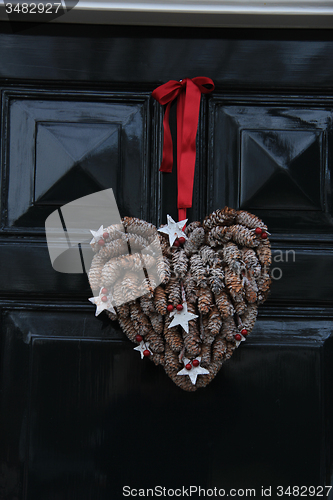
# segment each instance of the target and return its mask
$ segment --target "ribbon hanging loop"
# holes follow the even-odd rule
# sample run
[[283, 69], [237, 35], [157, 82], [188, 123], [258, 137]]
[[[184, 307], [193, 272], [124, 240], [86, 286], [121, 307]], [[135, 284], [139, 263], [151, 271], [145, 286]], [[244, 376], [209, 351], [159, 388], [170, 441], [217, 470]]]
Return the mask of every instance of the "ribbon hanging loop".
[[[173, 149], [172, 140], [169, 123], [170, 107], [172, 102], [177, 98], [177, 173], [178, 195], [177, 203], [179, 220], [186, 219], [186, 209], [191, 207], [192, 203], [195, 163], [196, 157], [196, 138], [199, 116], [201, 93], [210, 93], [214, 88], [214, 83], [210, 78], [204, 77], [196, 77], [192, 79], [186, 78], [180, 81], [172, 80], [158, 87], [153, 91], [152, 96], [162, 105], [166, 105], [163, 123], [164, 132], [163, 147], [163, 156], [160, 171], [172, 173], [173, 161]], [[206, 88], [205, 85], [210, 85], [211, 88]]]

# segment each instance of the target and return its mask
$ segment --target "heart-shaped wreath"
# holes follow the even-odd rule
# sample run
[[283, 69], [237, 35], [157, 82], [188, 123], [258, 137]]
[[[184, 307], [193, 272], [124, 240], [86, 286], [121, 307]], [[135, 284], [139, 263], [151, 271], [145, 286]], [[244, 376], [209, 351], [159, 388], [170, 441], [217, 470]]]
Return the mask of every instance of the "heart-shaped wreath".
[[112, 320], [117, 320], [127, 337], [136, 344], [143, 360], [147, 356], [157, 365], [162, 365], [169, 376], [179, 387], [187, 391], [193, 391], [208, 384], [216, 375], [224, 362], [250, 333], [256, 321], [258, 305], [265, 301], [271, 282], [269, 271], [271, 252], [267, 228], [259, 218], [247, 212], [226, 207], [207, 216], [203, 222], [192, 222], [182, 231], [185, 221], [176, 224], [168, 215], [168, 225], [158, 229], [146, 221], [126, 216], [120, 224], [107, 227], [93, 233], [92, 248], [96, 252], [89, 273], [89, 282], [95, 296], [89, 300], [97, 305], [96, 316], [104, 309]]

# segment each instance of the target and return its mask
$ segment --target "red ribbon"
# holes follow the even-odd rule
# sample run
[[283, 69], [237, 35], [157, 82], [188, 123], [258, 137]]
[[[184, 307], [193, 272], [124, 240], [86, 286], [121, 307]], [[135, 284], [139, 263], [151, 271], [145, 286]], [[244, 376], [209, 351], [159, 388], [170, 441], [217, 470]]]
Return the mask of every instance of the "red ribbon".
[[[178, 216], [180, 221], [186, 218], [186, 209], [192, 207], [192, 201], [195, 165], [196, 153], [196, 138], [200, 106], [201, 93], [210, 93], [214, 88], [214, 83], [210, 78], [204, 77], [196, 77], [192, 79], [186, 78], [180, 81], [171, 80], [155, 89], [151, 95], [162, 105], [166, 104], [166, 108], [163, 122], [164, 130], [163, 155], [160, 171], [165, 172], [172, 172], [173, 162], [173, 152], [172, 139], [169, 124], [169, 118], [171, 103], [177, 97], [177, 171], [178, 193]], [[204, 85], [212, 85], [208, 90]]]

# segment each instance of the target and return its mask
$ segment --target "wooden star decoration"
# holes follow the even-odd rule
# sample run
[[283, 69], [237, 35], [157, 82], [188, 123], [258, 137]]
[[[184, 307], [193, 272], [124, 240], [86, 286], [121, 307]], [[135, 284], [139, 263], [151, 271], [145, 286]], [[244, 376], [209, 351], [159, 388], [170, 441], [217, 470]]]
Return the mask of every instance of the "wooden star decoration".
[[[115, 314], [116, 314], [116, 312], [113, 306], [113, 299], [112, 295], [105, 295], [101, 293], [101, 290], [99, 296], [90, 298], [88, 300], [94, 304], [96, 305], [96, 309], [95, 316], [98, 316], [102, 311], [107, 310]], [[103, 297], [106, 297], [108, 299], [106, 301], [102, 300]]]
[[242, 334], [238, 334], [242, 336], [241, 340], [237, 341], [236, 339], [236, 347], [238, 347], [241, 343], [242, 342], [246, 340], [246, 339]]
[[180, 237], [187, 239], [187, 237], [183, 231], [184, 230], [182, 230], [188, 219], [183, 220], [178, 222], [175, 222], [170, 215], [167, 215], [167, 217], [168, 225], [157, 230], [166, 234], [167, 234], [169, 238], [169, 242], [170, 246], [172, 246], [175, 240]]
[[103, 239], [103, 234], [105, 230], [103, 229], [103, 225], [101, 225], [99, 229], [96, 231], [90, 230], [93, 236], [93, 238], [90, 243], [90, 244], [97, 243], [102, 237]]
[[[190, 360], [186, 358], [183, 358], [184, 366], [182, 370], [177, 373], [177, 375], [181, 376], [185, 376], [185, 375], [189, 376], [191, 381], [194, 386], [195, 386], [198, 375], [203, 374], [209, 374], [208, 370], [200, 366], [201, 357], [197, 357], [199, 358], [195, 358], [199, 361], [199, 365], [196, 367], [192, 365]], [[185, 366], [189, 364], [191, 364], [192, 368], [188, 370]]]
[[188, 333], [189, 331], [188, 322], [198, 317], [199, 316], [189, 312], [188, 313], [187, 303], [185, 302], [181, 305], [183, 305], [183, 308], [180, 312], [176, 309], [170, 313], [170, 317], [174, 316], [173, 317], [173, 319], [168, 328], [171, 328], [178, 325], [182, 326], [183, 329]]
[[151, 350], [149, 348], [149, 342], [145, 342], [142, 340], [138, 346], [133, 349], [139, 352], [140, 352], [141, 358], [142, 360], [145, 357], [143, 353], [144, 353], [145, 350], [147, 350], [151, 353], [149, 354], [153, 354]]

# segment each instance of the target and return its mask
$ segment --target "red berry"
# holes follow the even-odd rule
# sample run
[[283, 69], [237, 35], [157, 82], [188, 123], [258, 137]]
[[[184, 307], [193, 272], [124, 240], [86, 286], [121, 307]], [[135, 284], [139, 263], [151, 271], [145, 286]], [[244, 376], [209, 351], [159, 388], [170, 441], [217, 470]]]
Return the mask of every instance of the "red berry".
[[105, 245], [105, 241], [102, 239], [101, 238], [98, 242], [98, 245], [103, 246]]
[[248, 331], [246, 329], [242, 329], [241, 332], [241, 333], [245, 338], [248, 334]]
[[181, 245], [183, 245], [185, 242], [185, 238], [183, 237], [179, 237], [178, 240]]
[[107, 294], [108, 290], [104, 287], [103, 289], [102, 287], [101, 293], [103, 294]]
[[189, 363], [185, 365], [185, 367], [187, 370], [191, 370], [192, 368], [192, 367], [191, 363]]
[[102, 296], [101, 299], [102, 302], [107, 302], [108, 298], [106, 296]]
[[177, 311], [182, 311], [183, 309], [183, 305], [182, 304], [178, 304], [176, 307]]
[[170, 303], [167, 307], [167, 310], [168, 312], [172, 312], [174, 310], [174, 306], [171, 304]]
[[260, 235], [262, 233], [262, 229], [259, 227], [258, 226], [255, 230], [255, 234]]
[[178, 247], [180, 246], [180, 243], [178, 239], [176, 239], [173, 244], [173, 246]]
[[262, 232], [261, 237], [263, 239], [267, 239], [268, 235], [266, 232]]
[[150, 351], [147, 349], [143, 351], [143, 355], [146, 357], [149, 357], [150, 355]]
[[192, 363], [194, 367], [198, 367], [199, 365], [199, 360], [198, 359], [194, 359]]
[[135, 336], [137, 342], [141, 342], [143, 339], [143, 337], [139, 334], [137, 334], [136, 337]]
[[240, 341], [242, 338], [243, 337], [239, 334], [236, 334], [234, 337], [236, 341]]
[[106, 239], [109, 237], [109, 233], [108, 232], [104, 232], [103, 234], [103, 238]]

